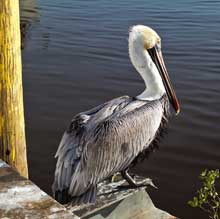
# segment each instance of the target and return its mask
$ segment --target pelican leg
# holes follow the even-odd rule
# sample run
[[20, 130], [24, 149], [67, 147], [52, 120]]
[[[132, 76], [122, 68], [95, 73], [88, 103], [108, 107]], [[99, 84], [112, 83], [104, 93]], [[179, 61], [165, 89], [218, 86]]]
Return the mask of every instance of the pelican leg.
[[129, 169], [125, 170], [121, 172], [121, 176], [127, 181], [129, 185], [122, 185], [118, 187], [123, 188], [131, 188], [146, 187], [149, 185], [155, 188], [157, 188], [154, 184], [150, 178], [145, 178], [143, 179], [139, 182], [137, 182], [129, 175], [128, 170]]
[[129, 175], [128, 170], [127, 168], [126, 170], [125, 170], [121, 172], [121, 176], [128, 182], [129, 186], [133, 187], [135, 187], [133, 188], [138, 187], [138, 185], [134, 179]]

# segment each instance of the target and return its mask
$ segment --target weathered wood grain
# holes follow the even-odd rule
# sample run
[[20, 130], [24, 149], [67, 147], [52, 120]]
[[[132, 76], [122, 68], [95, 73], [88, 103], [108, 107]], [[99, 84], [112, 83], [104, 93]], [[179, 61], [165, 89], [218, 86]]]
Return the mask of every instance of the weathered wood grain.
[[21, 46], [19, 18], [19, 0], [0, 0], [0, 158], [2, 159], [18, 170], [21, 175], [28, 177], [28, 173], [26, 153], [26, 146], [25, 135], [24, 118], [23, 99], [22, 78], [21, 55]]

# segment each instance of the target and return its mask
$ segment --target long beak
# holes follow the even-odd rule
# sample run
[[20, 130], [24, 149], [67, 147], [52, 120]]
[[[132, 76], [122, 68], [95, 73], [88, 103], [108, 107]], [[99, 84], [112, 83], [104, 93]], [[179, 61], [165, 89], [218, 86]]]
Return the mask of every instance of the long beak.
[[169, 76], [164, 62], [161, 50], [156, 47], [156, 46], [149, 50], [148, 51], [151, 56], [151, 57], [156, 65], [159, 71], [162, 78], [162, 80], [170, 102], [174, 108], [176, 113], [176, 116], [180, 111], [180, 106], [174, 90], [171, 84]]

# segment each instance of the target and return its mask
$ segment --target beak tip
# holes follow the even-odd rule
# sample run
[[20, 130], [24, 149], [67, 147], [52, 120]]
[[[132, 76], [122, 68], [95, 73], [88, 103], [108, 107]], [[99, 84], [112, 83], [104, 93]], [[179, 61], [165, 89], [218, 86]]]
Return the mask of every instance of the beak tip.
[[177, 116], [180, 112], [180, 108], [178, 108], [175, 114]]

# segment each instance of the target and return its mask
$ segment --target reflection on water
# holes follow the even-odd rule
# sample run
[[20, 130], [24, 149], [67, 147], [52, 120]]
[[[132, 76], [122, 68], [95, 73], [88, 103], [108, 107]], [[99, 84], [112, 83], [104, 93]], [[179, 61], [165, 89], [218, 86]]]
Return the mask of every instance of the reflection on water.
[[39, 17], [37, 5], [37, 1], [35, 0], [20, 0], [20, 19], [21, 37], [21, 43], [22, 49], [24, 48], [26, 40], [26, 35], [28, 30], [33, 22], [37, 21]]
[[33, 2], [33, 8], [24, 5], [22, 12], [33, 11], [32, 15], [24, 16], [32, 26], [27, 33], [26, 43], [23, 53], [23, 62], [24, 84], [26, 127], [30, 176], [37, 184], [48, 192], [52, 183], [55, 164], [54, 155], [63, 131], [74, 114], [88, 109], [115, 97], [125, 95], [135, 96], [143, 90], [143, 82], [130, 63], [127, 50], [128, 29], [132, 25], [140, 23], [154, 27], [162, 37], [164, 58], [178, 97], [181, 103], [181, 112], [179, 116], [172, 119], [168, 132], [157, 151], [147, 160], [135, 169], [138, 173], [152, 178], [159, 189], [158, 191], [152, 190], [151, 195], [157, 206], [183, 218], [206, 218], [197, 211], [187, 206], [186, 202], [190, 199], [199, 185], [197, 177], [203, 168], [219, 168], [220, 164], [219, 132], [220, 128], [220, 94], [219, 90], [220, 78], [219, 72], [220, 66], [219, 58], [220, 46], [220, 25], [219, 20], [220, 2], [203, 0], [167, 1], [158, 0], [150, 1], [139, 0], [135, 1], [125, 0], [118, 1], [96, 0], [92, 1], [52, 0], [40, 0]]

